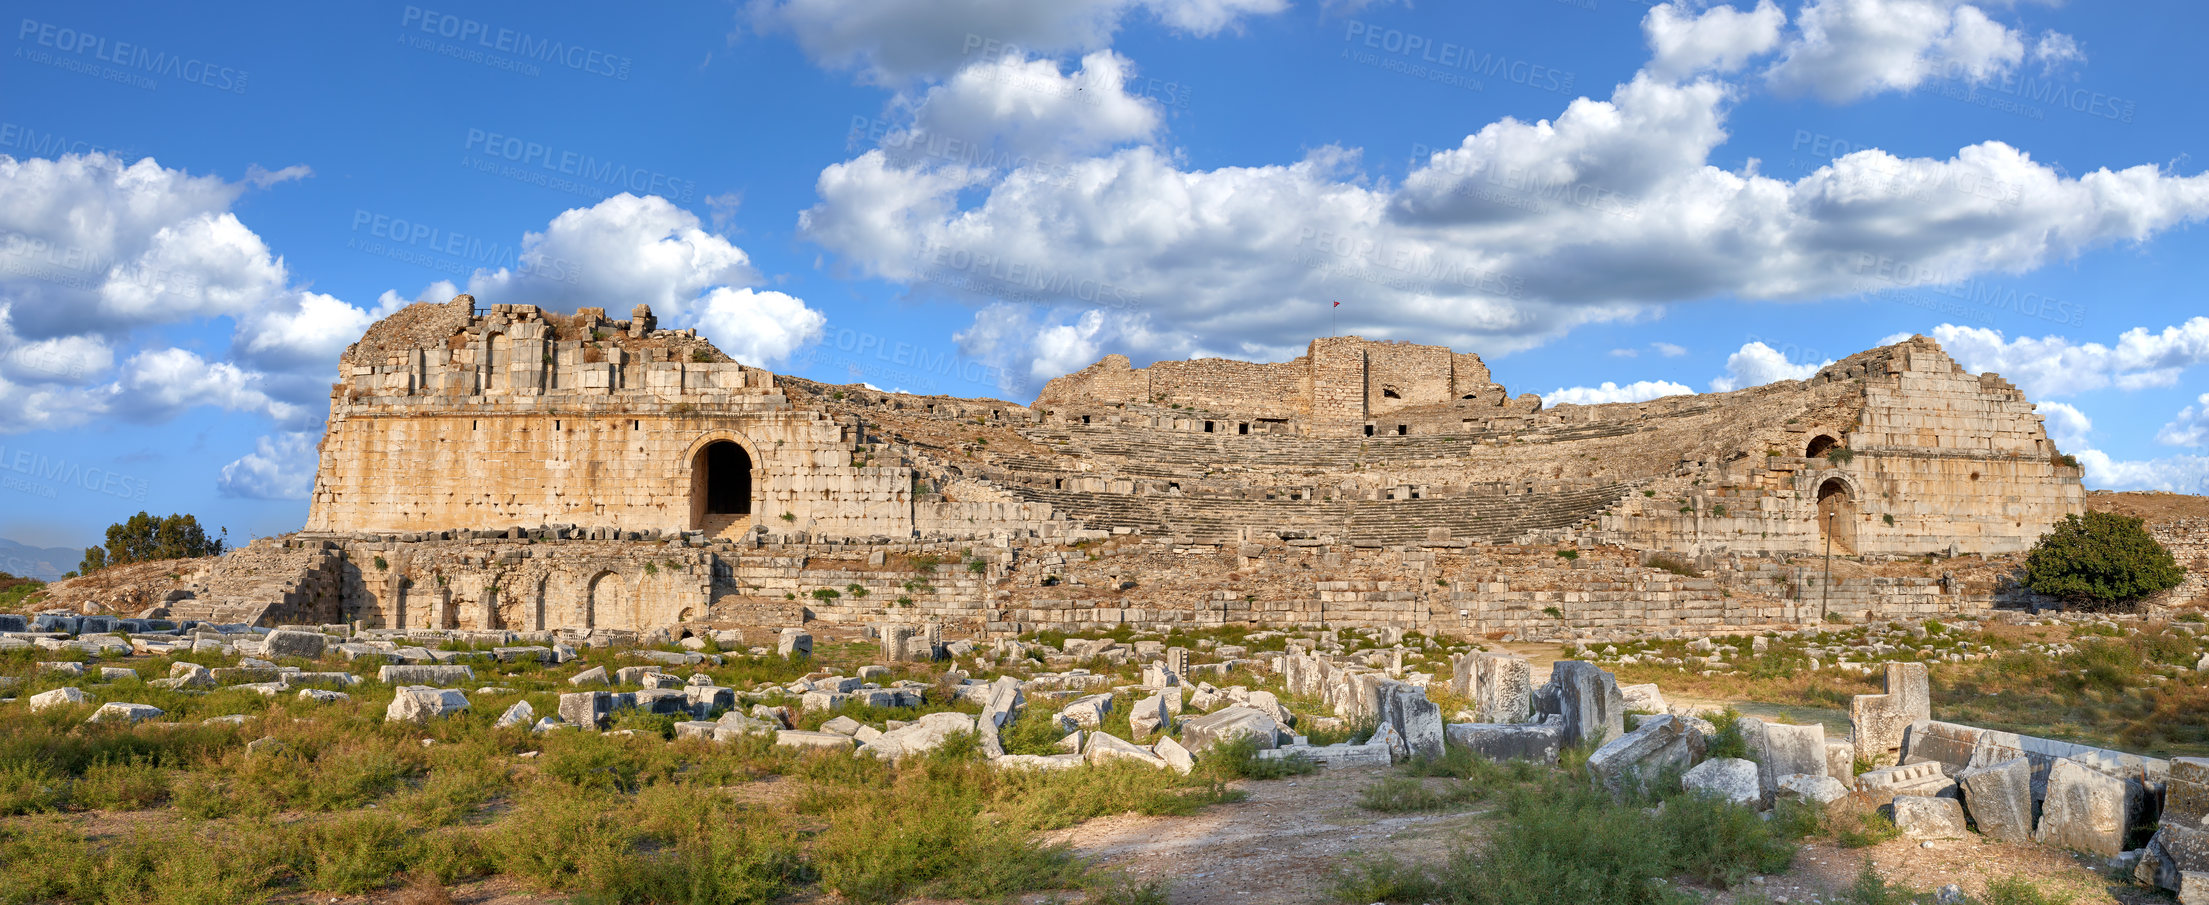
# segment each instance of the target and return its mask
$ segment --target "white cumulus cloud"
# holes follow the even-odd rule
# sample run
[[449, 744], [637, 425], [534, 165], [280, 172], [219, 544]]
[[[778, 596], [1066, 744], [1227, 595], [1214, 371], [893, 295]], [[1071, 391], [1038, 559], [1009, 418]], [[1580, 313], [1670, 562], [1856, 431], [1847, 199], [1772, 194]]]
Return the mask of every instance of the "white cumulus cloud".
[[1695, 392], [1691, 387], [1671, 381], [1648, 381], [1644, 380], [1622, 386], [1608, 380], [1596, 387], [1581, 387], [1561, 388], [1542, 396], [1544, 405], [1575, 404], [1587, 405], [1638, 402], [1674, 395], [1691, 394]]
[[805, 305], [801, 300], [781, 292], [721, 287], [707, 294], [700, 302], [696, 324], [700, 332], [718, 348], [739, 361], [757, 366], [779, 363], [799, 349], [818, 340], [827, 321], [824, 314]]
[[[1944, 78], [1977, 85], [2011, 73], [2028, 55], [2025, 34], [1995, 21], [1980, 7], [1957, 0], [1811, 0], [1796, 13], [1795, 30], [1781, 48], [1778, 60], [1765, 73], [1770, 83], [1781, 92], [1815, 95], [1832, 102], [1844, 102], [1886, 91], [1910, 91], [1931, 79]], [[2068, 36], [2048, 32], [2033, 45], [2044, 59], [2060, 53]]]
[[1716, 392], [1726, 392], [1784, 380], [1803, 380], [1815, 375], [1820, 369], [1832, 363], [1831, 359], [1816, 363], [1790, 361], [1783, 353], [1760, 341], [1745, 344], [1727, 358], [1727, 374], [1711, 380], [1711, 389]]
[[222, 467], [216, 485], [223, 496], [273, 500], [305, 500], [310, 494], [318, 464], [317, 455], [318, 433], [301, 431], [260, 437], [256, 442], [256, 450]]
[[2196, 447], [2209, 444], [2209, 393], [2203, 393], [2195, 402], [2180, 411], [2171, 422], [2166, 423], [2157, 433], [2158, 442], [2170, 445]]
[[2114, 345], [2077, 341], [2061, 336], [2007, 338], [2000, 330], [1944, 324], [1934, 328], [1932, 334], [1963, 367], [1974, 372], [1999, 372], [2034, 398], [2056, 397], [2110, 387], [2128, 390], [2175, 385], [2183, 370], [2209, 362], [2209, 317], [2198, 317], [2152, 332], [2147, 327], [2134, 327], [2119, 335]]
[[1285, 0], [892, 0], [753, 0], [746, 9], [753, 29], [767, 33], [789, 32], [814, 63], [832, 69], [860, 71], [868, 81], [896, 85], [916, 78], [937, 78], [980, 59], [1008, 53], [1079, 53], [1107, 47], [1125, 19], [1138, 11], [1147, 12], [1174, 31], [1201, 37], [1231, 29], [1247, 17], [1273, 14], [1288, 8]]
[[1663, 3], [1651, 9], [1641, 24], [1653, 54], [1648, 69], [1660, 77], [1681, 78], [1702, 71], [1731, 72], [1739, 69], [1752, 58], [1769, 52], [1779, 43], [1786, 16], [1771, 0], [1760, 0], [1754, 8], [1746, 11], [1723, 5], [1697, 12], [1683, 3]]

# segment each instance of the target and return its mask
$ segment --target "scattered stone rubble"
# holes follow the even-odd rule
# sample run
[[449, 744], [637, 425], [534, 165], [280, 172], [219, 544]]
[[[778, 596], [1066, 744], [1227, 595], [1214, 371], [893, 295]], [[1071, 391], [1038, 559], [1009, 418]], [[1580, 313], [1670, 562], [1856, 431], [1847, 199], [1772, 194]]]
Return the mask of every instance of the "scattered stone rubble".
[[[1247, 644], [1286, 638], [1286, 650], [1260, 652], [1205, 640], [1196, 651], [1149, 641], [1074, 638], [1055, 647], [1028, 640], [950, 641], [926, 627], [884, 624], [869, 631], [891, 663], [951, 661], [935, 683], [896, 678], [882, 665], [742, 689], [718, 686], [702, 669], [722, 663], [723, 654], [636, 647], [676, 640], [633, 633], [355, 630], [346, 626], [253, 626], [41, 615], [0, 636], [0, 648], [32, 647], [90, 661], [51, 660], [52, 670], [84, 681], [28, 696], [28, 709], [99, 704], [87, 722], [129, 724], [163, 719], [161, 709], [126, 700], [140, 683], [191, 692], [239, 687], [320, 702], [341, 701], [367, 668], [394, 690], [385, 719], [424, 724], [468, 711], [471, 694], [497, 694], [475, 672], [487, 662], [565, 664], [586, 647], [614, 648], [635, 665], [577, 670], [553, 714], [540, 715], [524, 700], [503, 709], [496, 725], [526, 731], [606, 731], [626, 711], [673, 716], [675, 736], [722, 743], [768, 735], [780, 746], [902, 761], [969, 734], [999, 768], [1056, 770], [1123, 761], [1186, 773], [1221, 744], [1247, 739], [1263, 758], [1304, 758], [1324, 769], [1377, 766], [1441, 754], [1450, 743], [1490, 758], [1554, 763], [1566, 746], [1590, 746], [1587, 767], [1596, 782], [1622, 796], [1667, 785], [1762, 810], [1790, 802], [1829, 808], [1851, 797], [1882, 806], [1913, 839], [1957, 838], [1975, 832], [2007, 842], [2043, 844], [2103, 857], [2192, 904], [2209, 900], [2209, 758], [2160, 759], [1934, 720], [1924, 664], [1887, 663], [1885, 692], [1853, 701], [1851, 739], [1828, 739], [1824, 727], [1739, 719], [1748, 758], [1707, 757], [1716, 727], [1692, 708], [1665, 706], [1661, 688], [1619, 685], [1612, 673], [1587, 660], [1559, 660], [1539, 686], [1531, 663], [1508, 653], [1407, 646], [1402, 631], [1255, 633]], [[804, 714], [848, 707], [905, 708], [972, 704], [980, 713], [944, 711], [874, 725], [844, 713], [800, 730]], [[1006, 754], [1002, 734], [1027, 720], [1048, 720], [1061, 739], [1053, 754]], [[209, 667], [176, 661], [167, 676], [149, 679], [111, 660], [185, 653], [212, 653], [236, 665]], [[782, 631], [773, 651], [802, 660], [814, 647], [809, 632]], [[1276, 680], [1294, 698], [1322, 702], [1325, 714], [1296, 714], [1262, 686]], [[1415, 668], [1431, 654], [1451, 668], [1447, 686]], [[1141, 664], [1139, 685], [1089, 667]], [[1314, 744], [1310, 734], [1340, 735], [1368, 726], [1364, 740]], [[280, 665], [276, 661], [347, 661], [347, 671]], [[1430, 688], [1468, 704], [1448, 720]], [[1132, 739], [1115, 734], [1122, 706]]]

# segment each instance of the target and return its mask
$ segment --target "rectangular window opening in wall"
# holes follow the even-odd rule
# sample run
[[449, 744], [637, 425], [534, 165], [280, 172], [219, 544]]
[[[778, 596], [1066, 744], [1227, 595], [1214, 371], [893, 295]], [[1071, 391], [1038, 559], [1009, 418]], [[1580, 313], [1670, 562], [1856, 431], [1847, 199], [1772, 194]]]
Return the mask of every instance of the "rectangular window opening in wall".
[[1371, 437], [1375, 435], [1375, 429], [1374, 425], [1368, 424], [1364, 426], [1364, 436]]
[[1087, 425], [1091, 423], [1091, 415], [1083, 415], [1081, 419], [1083, 424]]
[[1238, 426], [1238, 435], [1248, 435], [1250, 432], [1250, 425], [1247, 423], [1240, 423]]
[[1211, 421], [1205, 421], [1204, 424], [1203, 431], [1209, 433], [1214, 432], [1215, 428], [1215, 423]]
[[1396, 434], [1400, 436], [1408, 435], [1408, 425], [1400, 424], [1396, 426]]
[[555, 430], [557, 431], [562, 429], [562, 422], [559, 420], [555, 420]]

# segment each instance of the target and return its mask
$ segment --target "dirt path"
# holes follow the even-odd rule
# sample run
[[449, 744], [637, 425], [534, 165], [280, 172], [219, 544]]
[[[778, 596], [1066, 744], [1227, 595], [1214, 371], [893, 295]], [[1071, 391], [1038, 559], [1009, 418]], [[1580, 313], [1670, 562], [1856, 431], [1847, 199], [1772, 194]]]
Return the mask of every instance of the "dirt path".
[[1413, 862], [1438, 860], [1461, 839], [1469, 838], [1484, 822], [1478, 811], [1406, 816], [1377, 814], [1356, 805], [1360, 791], [1392, 772], [1381, 768], [1335, 770], [1282, 780], [1238, 783], [1251, 797], [1239, 803], [1212, 807], [1190, 817], [1147, 817], [1128, 815], [1103, 818], [1050, 834], [1050, 841], [1064, 842], [1108, 868], [1122, 870], [1132, 882], [1165, 881], [1172, 903], [1241, 903], [1245, 905], [1302, 905], [1332, 901], [1327, 892], [1328, 876], [1352, 853], [1389, 853]]

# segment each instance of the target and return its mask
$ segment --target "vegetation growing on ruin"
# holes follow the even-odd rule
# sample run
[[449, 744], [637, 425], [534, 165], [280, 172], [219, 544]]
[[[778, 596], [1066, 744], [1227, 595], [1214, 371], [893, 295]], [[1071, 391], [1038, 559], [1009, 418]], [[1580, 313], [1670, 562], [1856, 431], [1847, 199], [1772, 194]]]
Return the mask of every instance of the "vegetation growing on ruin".
[[77, 573], [87, 575], [111, 565], [221, 555], [227, 548], [227, 530], [223, 529], [219, 535], [209, 535], [193, 515], [176, 513], [165, 517], [156, 517], [142, 511], [123, 522], [112, 524], [106, 529], [104, 546], [87, 547]]
[[2036, 592], [2066, 600], [2095, 605], [2106, 605], [2136, 599], [2176, 587], [2186, 576], [2169, 551], [2149, 535], [2141, 518], [2090, 510], [2084, 516], [2068, 515], [2037, 543], [2027, 557], [2025, 584]]

